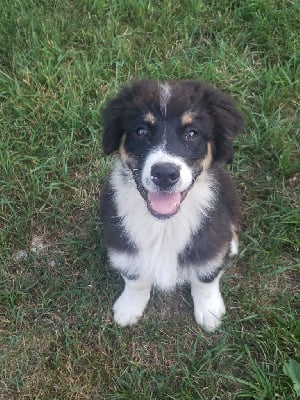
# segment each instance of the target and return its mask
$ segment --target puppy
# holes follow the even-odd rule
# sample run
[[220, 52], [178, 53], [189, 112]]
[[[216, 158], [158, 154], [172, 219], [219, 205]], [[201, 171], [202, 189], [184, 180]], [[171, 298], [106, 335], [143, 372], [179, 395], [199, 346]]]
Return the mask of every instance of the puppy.
[[242, 127], [242, 118], [231, 98], [209, 86], [197, 81], [171, 81], [164, 83], [153, 80], [139, 80], [122, 89], [117, 96], [110, 101], [103, 112], [103, 149], [105, 154], [117, 153], [111, 174], [101, 191], [101, 216], [103, 223], [104, 239], [111, 265], [123, 275], [125, 288], [113, 307], [115, 322], [121, 326], [134, 325], [142, 315], [148, 302], [152, 285], [166, 291], [186, 282], [190, 283], [196, 322], [207, 331], [216, 330], [226, 310], [219, 288], [219, 281], [229, 256], [238, 254], [238, 236], [239, 204], [233, 184], [223, 168], [224, 163], [232, 159], [233, 153], [232, 140]]

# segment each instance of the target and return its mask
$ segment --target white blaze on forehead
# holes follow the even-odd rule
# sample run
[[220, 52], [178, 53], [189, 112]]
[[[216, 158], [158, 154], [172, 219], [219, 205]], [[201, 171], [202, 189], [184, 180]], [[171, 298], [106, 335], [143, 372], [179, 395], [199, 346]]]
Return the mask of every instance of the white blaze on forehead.
[[171, 89], [168, 83], [162, 84], [163, 83], [159, 83], [159, 91], [160, 105], [160, 109], [165, 118], [166, 117], [167, 111], [167, 104], [171, 96]]

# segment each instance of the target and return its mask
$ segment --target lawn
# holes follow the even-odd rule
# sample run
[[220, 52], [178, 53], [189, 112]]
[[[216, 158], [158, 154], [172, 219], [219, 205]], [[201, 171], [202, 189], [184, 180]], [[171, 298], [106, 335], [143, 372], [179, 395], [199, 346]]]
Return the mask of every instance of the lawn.
[[[85, 399], [224, 400], [240, 399], [291, 400], [297, 398], [297, 378], [286, 366], [300, 362], [300, 275], [299, 271], [300, 225], [299, 193], [300, 189], [300, 39], [299, 35], [300, 3], [295, 0], [212, 1], [88, 0], [2, 0], [0, 19], [0, 377], [0, 399], [81, 400]], [[122, 289], [122, 280], [110, 269], [101, 240], [101, 225], [97, 218], [99, 188], [110, 170], [111, 159], [104, 158], [101, 149], [101, 111], [109, 98], [133, 77], [149, 77], [162, 80], [169, 79], [197, 78], [217, 87], [235, 97], [245, 117], [245, 128], [235, 142], [236, 154], [230, 169], [242, 199], [241, 250], [222, 280], [222, 290], [228, 310], [223, 324], [214, 334], [207, 334], [194, 323], [191, 302], [188, 287], [169, 294], [155, 293], [142, 320], [135, 327], [121, 329], [113, 323], [111, 306]]]

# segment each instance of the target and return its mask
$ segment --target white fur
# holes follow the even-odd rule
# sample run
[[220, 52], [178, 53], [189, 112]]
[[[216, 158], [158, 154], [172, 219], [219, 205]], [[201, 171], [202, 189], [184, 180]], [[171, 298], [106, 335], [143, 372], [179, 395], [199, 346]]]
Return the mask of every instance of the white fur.
[[129, 180], [122, 175], [123, 166], [117, 158], [114, 169], [111, 182], [115, 190], [115, 200], [119, 215], [123, 220], [123, 225], [126, 229], [126, 233], [134, 241], [138, 250], [136, 254], [121, 253], [114, 250], [108, 249], [110, 259], [113, 266], [130, 274], [137, 274], [144, 280], [148, 281], [164, 290], [174, 288], [176, 284], [188, 279], [183, 273], [183, 269], [177, 265], [178, 254], [183, 251], [190, 239], [192, 234], [196, 232], [202, 224], [207, 212], [214, 204], [214, 178], [205, 172], [200, 175], [182, 203], [180, 211], [170, 219], [160, 220], [153, 217], [148, 210], [145, 201], [137, 190], [133, 179]]
[[191, 184], [193, 178], [191, 170], [182, 159], [176, 156], [172, 156], [159, 148], [156, 150], [151, 152], [147, 158], [144, 165], [142, 173], [142, 183], [145, 188], [149, 191], [157, 191], [156, 185], [152, 182], [151, 177], [151, 170], [152, 166], [158, 163], [168, 163], [172, 164], [176, 166], [180, 169], [180, 177], [178, 183], [172, 188], [172, 192], [182, 192], [186, 190]]
[[160, 109], [165, 118], [166, 118], [167, 110], [167, 104], [171, 96], [171, 89], [168, 83], [162, 84], [163, 83], [159, 83], [159, 89], [160, 105]]
[[230, 248], [230, 256], [232, 257], [238, 254], [239, 247], [239, 243], [237, 238], [233, 237], [231, 241]]
[[219, 288], [219, 281], [221, 274], [210, 283], [204, 283], [199, 280], [197, 276], [191, 276], [191, 292], [194, 304], [194, 313], [196, 322], [201, 326], [208, 332], [212, 332], [219, 326], [221, 322], [221, 318], [225, 313], [225, 306]]

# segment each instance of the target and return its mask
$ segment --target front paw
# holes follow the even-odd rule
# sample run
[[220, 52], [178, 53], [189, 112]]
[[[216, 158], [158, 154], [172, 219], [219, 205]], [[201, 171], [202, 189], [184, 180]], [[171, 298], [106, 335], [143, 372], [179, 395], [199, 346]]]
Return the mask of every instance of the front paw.
[[220, 326], [222, 317], [225, 313], [225, 306], [221, 296], [215, 299], [210, 299], [210, 301], [203, 301], [199, 304], [195, 305], [194, 313], [196, 322], [207, 332], [212, 332]]
[[128, 326], [136, 324], [141, 317], [143, 313], [147, 303], [148, 299], [139, 299], [139, 301], [134, 301], [129, 297], [125, 294], [122, 294], [117, 300], [113, 306], [114, 318], [115, 322], [122, 327]]

